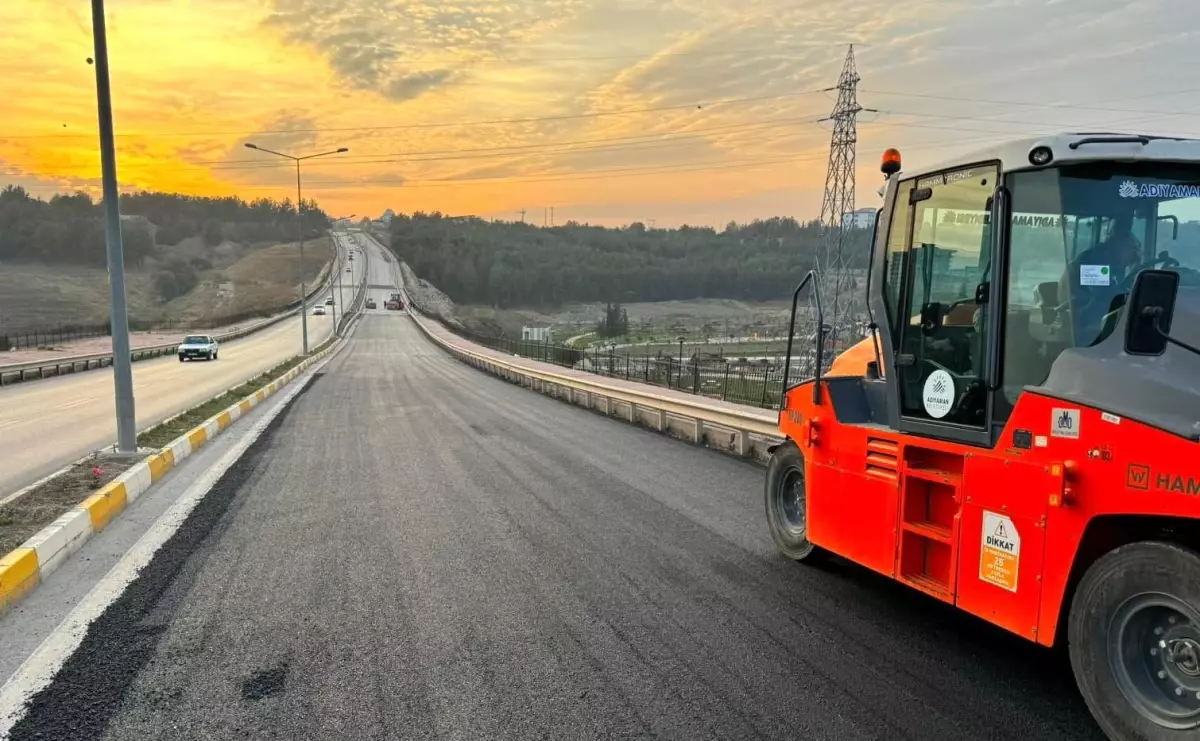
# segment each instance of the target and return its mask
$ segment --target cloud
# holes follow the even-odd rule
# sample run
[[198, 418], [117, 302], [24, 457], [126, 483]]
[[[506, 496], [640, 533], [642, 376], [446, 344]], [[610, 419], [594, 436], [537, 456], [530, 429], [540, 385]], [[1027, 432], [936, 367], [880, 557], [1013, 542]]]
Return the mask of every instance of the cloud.
[[426, 91], [439, 85], [452, 77], [453, 72], [447, 68], [427, 71], [419, 72], [391, 79], [387, 85], [385, 96], [395, 101], [404, 101], [416, 98]]
[[[519, 41], [561, 21], [563, 14], [584, 5], [584, 0], [552, 0], [542, 3], [477, 0], [450, 0], [446, 2], [410, 2], [398, 0], [346, 0], [333, 7], [325, 0], [271, 0], [271, 11], [262, 25], [281, 34], [286, 43], [302, 45], [326, 59], [336, 74], [346, 83], [360, 90], [370, 90], [396, 102], [412, 100], [455, 79], [455, 71], [465, 70], [483, 60], [494, 60]], [[440, 64], [425, 63], [430, 56], [439, 57]]]
[[[876, 0], [440, 0], [121, 0], [119, 22], [109, 24], [121, 184], [207, 194], [287, 195], [295, 185], [291, 163], [243, 148], [246, 141], [295, 155], [350, 146], [351, 153], [304, 164], [304, 184], [334, 211], [430, 210], [504, 214], [556, 203], [580, 220], [649, 218], [641, 204], [652, 203], [660, 225], [784, 214], [808, 218], [819, 208], [830, 131], [818, 122], [835, 104], [830, 92], [800, 94], [834, 85], [848, 42], [856, 43], [862, 105], [882, 111], [859, 118], [859, 177], [862, 203], [874, 203], [876, 150], [897, 145], [911, 164], [946, 159], [998, 140], [1058, 128], [1139, 128], [1185, 134], [1191, 118], [1153, 112], [1188, 110], [1187, 74], [1199, 69], [1200, 9], [1193, 0], [913, 0], [901, 3]], [[90, 17], [69, 0], [0, 0], [0, 25], [7, 33], [0, 59], [0, 99], [7, 103], [0, 133], [1, 181], [34, 178], [43, 194], [98, 175], [93, 72], [82, 60], [90, 53]], [[1133, 113], [1107, 113], [1086, 107], [1129, 108]]]

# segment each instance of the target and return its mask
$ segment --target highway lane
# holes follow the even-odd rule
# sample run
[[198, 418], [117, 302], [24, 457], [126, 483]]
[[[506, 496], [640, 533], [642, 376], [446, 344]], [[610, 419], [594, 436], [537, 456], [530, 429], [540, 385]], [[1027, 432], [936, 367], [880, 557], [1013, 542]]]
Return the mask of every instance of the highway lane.
[[428, 344], [406, 318], [393, 312], [365, 317], [350, 345], [252, 448], [238, 471], [223, 480], [126, 592], [92, 627], [82, 646], [12, 734], [13, 740], [64, 738], [115, 741], [219, 738], [312, 739], [833, 739], [1098, 740], [1061, 658], [848, 564], [814, 569], [778, 557], [762, 523], [761, 468], [543, 397], [461, 365]]
[[[112, 370], [104, 369], [0, 387], [0, 498], [75, 460], [116, 441]], [[132, 364], [137, 424], [139, 431], [239, 384], [302, 352], [300, 320], [297, 316], [240, 340], [222, 343], [217, 362], [179, 362], [173, 355]], [[314, 316], [308, 315], [310, 348], [330, 337], [333, 327], [332, 315]], [[352, 274], [338, 273], [346, 279], [353, 278], [355, 286], [362, 278], [362, 261], [355, 259]], [[343, 290], [348, 302], [354, 290], [350, 283]], [[327, 294], [315, 298], [313, 303], [323, 303]]]

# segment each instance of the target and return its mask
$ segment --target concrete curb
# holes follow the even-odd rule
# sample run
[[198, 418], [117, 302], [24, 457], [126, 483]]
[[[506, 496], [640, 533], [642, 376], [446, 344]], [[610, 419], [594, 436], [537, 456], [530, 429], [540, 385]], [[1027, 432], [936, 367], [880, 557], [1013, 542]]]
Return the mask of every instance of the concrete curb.
[[350, 332], [348, 327], [346, 336], [325, 350], [310, 356], [279, 378], [209, 419], [135, 465], [0, 559], [0, 615], [27, 594], [130, 504], [183, 460], [219, 435], [235, 421], [281, 389], [311, 367], [344, 347]]

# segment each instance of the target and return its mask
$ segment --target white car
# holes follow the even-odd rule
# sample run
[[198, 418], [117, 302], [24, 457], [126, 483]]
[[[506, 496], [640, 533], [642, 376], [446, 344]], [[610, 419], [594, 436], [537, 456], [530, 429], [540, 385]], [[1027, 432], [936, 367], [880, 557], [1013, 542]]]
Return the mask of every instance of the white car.
[[207, 360], [217, 360], [219, 348], [216, 340], [212, 336], [204, 335], [190, 335], [177, 347], [178, 361], [183, 362], [188, 359], [196, 359], [203, 358]]
[[323, 305], [319, 305], [314, 308], [313, 313], [314, 316], [325, 315], [325, 309]]

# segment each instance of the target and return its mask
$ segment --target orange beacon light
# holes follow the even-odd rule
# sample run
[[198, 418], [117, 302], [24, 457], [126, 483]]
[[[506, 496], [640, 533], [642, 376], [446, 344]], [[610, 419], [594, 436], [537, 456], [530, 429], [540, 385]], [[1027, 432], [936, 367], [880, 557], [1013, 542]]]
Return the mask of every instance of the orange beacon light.
[[885, 176], [890, 176], [900, 171], [901, 167], [901, 156], [899, 151], [894, 148], [887, 148], [882, 155], [881, 170]]

